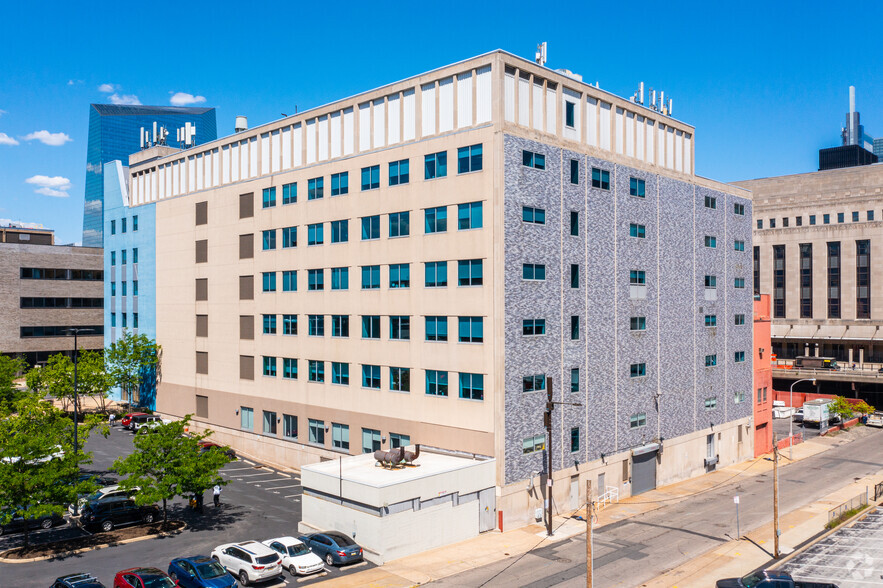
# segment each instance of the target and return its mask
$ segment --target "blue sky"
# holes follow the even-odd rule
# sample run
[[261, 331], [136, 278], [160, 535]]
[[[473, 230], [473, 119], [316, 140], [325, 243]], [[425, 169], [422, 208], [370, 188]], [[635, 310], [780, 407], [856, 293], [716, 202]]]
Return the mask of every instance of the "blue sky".
[[498, 48], [532, 59], [537, 42], [548, 41], [548, 67], [569, 69], [617, 94], [630, 97], [640, 81], [673, 97], [675, 117], [696, 126], [696, 171], [702, 176], [727, 181], [816, 170], [818, 148], [837, 145], [848, 106], [848, 85], [856, 85], [858, 109], [868, 134], [883, 136], [883, 70], [876, 31], [883, 15], [883, 3], [859, 1], [845, 5], [820, 1], [564, 3], [519, 2], [351, 3], [236, 2], [221, 0], [214, 2], [87, 3], [81, 2], [7, 3], [0, 51], [0, 219], [40, 223], [57, 231], [58, 242], [80, 242], [89, 103], [137, 99], [141, 104], [164, 105], [179, 91], [217, 107], [219, 135], [232, 133], [234, 115], [247, 114], [251, 126], [388, 83]]

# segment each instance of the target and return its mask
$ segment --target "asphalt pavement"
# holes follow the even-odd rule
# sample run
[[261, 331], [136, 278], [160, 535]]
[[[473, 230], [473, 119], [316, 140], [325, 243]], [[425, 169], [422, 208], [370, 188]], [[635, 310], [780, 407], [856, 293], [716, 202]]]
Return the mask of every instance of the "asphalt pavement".
[[[701, 554], [734, 538], [736, 525], [733, 496], [740, 495], [740, 521], [743, 534], [772, 520], [772, 488], [773, 476], [771, 472], [749, 477], [738, 477], [729, 482], [676, 503], [597, 529], [593, 540], [594, 584], [597, 588], [637, 586]], [[883, 467], [883, 435], [876, 431], [779, 470], [780, 513], [788, 513], [835, 491], [854, 479], [875, 473]], [[538, 548], [522, 556], [514, 557], [445, 578], [435, 583], [445, 586], [529, 587], [533, 588], [557, 586], [572, 587], [585, 585], [586, 543], [583, 534], [558, 543]]]
[[[0, 587], [49, 587], [58, 576], [76, 572], [87, 572], [94, 575], [106, 585], [111, 587], [116, 571], [138, 566], [151, 566], [166, 570], [171, 559], [182, 556], [207, 555], [219, 544], [249, 540], [261, 541], [280, 536], [298, 536], [297, 527], [301, 517], [301, 487], [299, 474], [281, 471], [257, 462], [241, 458], [224, 466], [222, 474], [229, 482], [222, 490], [220, 508], [214, 508], [210, 491], [206, 493], [204, 514], [200, 515], [191, 511], [181, 498], [169, 503], [169, 517], [184, 520], [188, 526], [181, 534], [109, 547], [50, 561], [14, 564], [0, 564]], [[132, 433], [115, 426], [107, 439], [94, 434], [85, 447], [93, 454], [93, 463], [83, 469], [96, 473], [109, 471], [115, 459], [133, 451]], [[364, 562], [340, 568], [332, 567], [319, 574], [294, 579], [286, 572], [282, 580], [255, 585], [261, 587], [283, 586], [288, 584], [307, 585], [363, 570], [374, 564]], [[31, 532], [31, 541], [35, 543], [73, 536], [82, 533], [79, 529], [66, 524], [50, 530]], [[0, 551], [21, 545], [21, 533], [0, 537]]]

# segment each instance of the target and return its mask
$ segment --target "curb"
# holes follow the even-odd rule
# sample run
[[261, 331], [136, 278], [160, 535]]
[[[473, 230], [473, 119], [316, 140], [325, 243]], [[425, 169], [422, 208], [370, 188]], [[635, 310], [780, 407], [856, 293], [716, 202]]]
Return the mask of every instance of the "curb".
[[24, 559], [10, 559], [3, 556], [17, 548], [14, 548], [0, 553], [0, 563], [9, 564], [20, 564], [44, 561], [71, 556], [113, 546], [123, 545], [151, 539], [161, 538], [179, 534], [189, 527], [185, 521], [182, 527], [174, 531], [164, 532], [154, 535], [148, 535], [127, 539], [114, 543], [107, 543], [85, 548], [67, 551], [48, 556]]

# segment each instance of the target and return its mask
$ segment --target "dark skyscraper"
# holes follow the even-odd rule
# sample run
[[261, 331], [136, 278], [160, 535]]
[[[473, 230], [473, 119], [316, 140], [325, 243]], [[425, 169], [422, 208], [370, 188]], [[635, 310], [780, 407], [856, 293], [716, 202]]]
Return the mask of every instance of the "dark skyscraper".
[[92, 104], [90, 110], [83, 225], [83, 246], [103, 247], [104, 214], [104, 189], [102, 177], [102, 166], [109, 161], [119, 160], [128, 165], [128, 156], [141, 149], [141, 128], [149, 130], [152, 136], [154, 122], [168, 130], [166, 142], [171, 147], [183, 148], [184, 144], [178, 143], [176, 130], [188, 123], [195, 126], [195, 145], [202, 144], [217, 139], [216, 110], [208, 107], [140, 106]]

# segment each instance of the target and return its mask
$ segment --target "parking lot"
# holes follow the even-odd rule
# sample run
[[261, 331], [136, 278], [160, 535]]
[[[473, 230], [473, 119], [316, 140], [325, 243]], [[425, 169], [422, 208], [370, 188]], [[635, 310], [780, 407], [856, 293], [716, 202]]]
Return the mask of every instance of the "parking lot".
[[[50, 586], [55, 578], [68, 573], [87, 572], [94, 575], [106, 585], [111, 587], [116, 571], [137, 566], [157, 567], [165, 571], [173, 557], [208, 555], [216, 545], [253, 539], [260, 541], [281, 536], [298, 536], [297, 525], [301, 518], [301, 488], [299, 475], [285, 472], [245, 459], [239, 459], [226, 465], [221, 474], [230, 482], [222, 490], [220, 508], [213, 507], [211, 492], [205, 494], [205, 514], [195, 513], [179, 498], [169, 504], [169, 517], [184, 520], [188, 526], [178, 535], [113, 546], [51, 561], [15, 564], [0, 564], [2, 571], [0, 586]], [[132, 434], [116, 426], [108, 438], [95, 436], [88, 441], [87, 450], [93, 453], [94, 463], [84, 469], [95, 472], [107, 472], [116, 458], [132, 451]], [[327, 579], [363, 570], [373, 565], [364, 562], [340, 568], [328, 567], [320, 574], [294, 579], [286, 572], [282, 581], [268, 582], [257, 586], [283, 586], [289, 584], [310, 585]], [[33, 531], [30, 540], [35, 543], [81, 535], [85, 532], [68, 523], [53, 529]], [[18, 533], [0, 537], [0, 551], [21, 545], [22, 535]]]
[[851, 527], [842, 529], [824, 539], [781, 567], [797, 580], [819, 582], [830, 582], [836, 584], [841, 588], [863, 588], [883, 585], [883, 513], [875, 511]]

